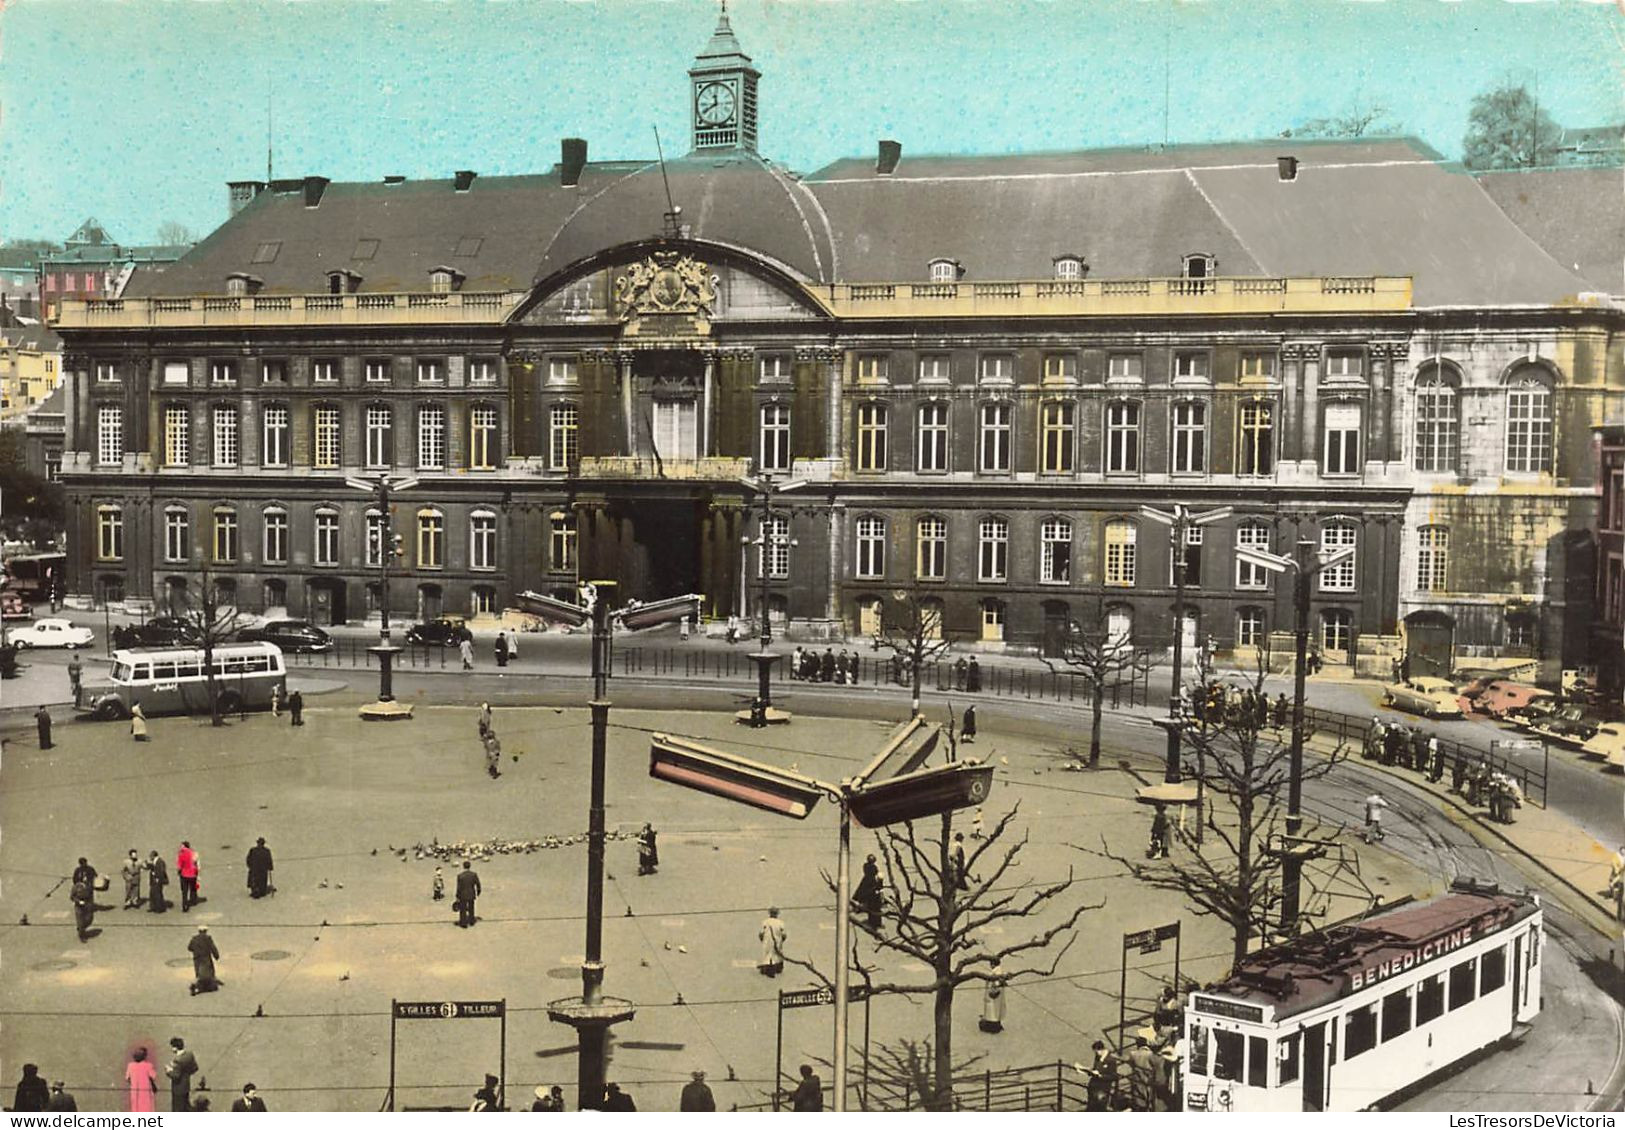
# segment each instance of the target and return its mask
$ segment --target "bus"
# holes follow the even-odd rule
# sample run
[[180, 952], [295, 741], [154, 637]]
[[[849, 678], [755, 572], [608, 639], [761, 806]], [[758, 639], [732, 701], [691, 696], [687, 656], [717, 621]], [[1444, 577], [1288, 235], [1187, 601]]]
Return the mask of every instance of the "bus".
[[65, 579], [66, 553], [46, 553], [42, 554], [17, 555], [6, 558], [3, 564], [4, 576], [3, 587], [16, 594], [26, 603], [43, 603], [51, 600], [53, 594], [60, 592]]
[[1186, 1037], [1182, 1056], [1184, 1108], [1191, 1111], [1363, 1111], [1501, 1040], [1521, 1035], [1541, 1010], [1542, 917], [1538, 894], [1508, 892], [1467, 879], [1453, 883], [1449, 893], [1427, 902], [1406, 904], [1253, 953], [1222, 983], [1190, 993], [1186, 1003]]
[[[77, 708], [80, 713], [106, 720], [128, 718], [137, 703], [145, 715], [209, 712], [208, 688], [202, 648], [137, 648], [114, 650], [109, 678], [104, 682], [86, 683]], [[269, 642], [219, 644], [212, 649], [212, 662], [222, 714], [269, 707], [273, 690], [286, 691], [286, 670], [281, 649]]]

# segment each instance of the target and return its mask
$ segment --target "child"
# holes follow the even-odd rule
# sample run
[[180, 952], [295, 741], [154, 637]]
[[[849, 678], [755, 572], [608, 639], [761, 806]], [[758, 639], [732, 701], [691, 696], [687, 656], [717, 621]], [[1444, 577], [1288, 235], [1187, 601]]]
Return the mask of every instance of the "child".
[[442, 867], [436, 867], [434, 871], [432, 883], [432, 899], [435, 901], [443, 901], [445, 897], [445, 884]]

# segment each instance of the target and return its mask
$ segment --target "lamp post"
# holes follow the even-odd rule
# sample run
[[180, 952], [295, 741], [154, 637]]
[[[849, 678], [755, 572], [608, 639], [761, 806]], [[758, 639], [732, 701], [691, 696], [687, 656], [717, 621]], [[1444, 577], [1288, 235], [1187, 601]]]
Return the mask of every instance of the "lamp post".
[[367, 650], [379, 659], [380, 687], [378, 701], [359, 708], [360, 716], [366, 720], [403, 720], [412, 718], [413, 705], [399, 703], [394, 699], [392, 687], [392, 662], [401, 649], [392, 644], [389, 613], [388, 569], [390, 559], [397, 553], [396, 536], [391, 532], [390, 493], [408, 490], [417, 485], [417, 478], [391, 479], [387, 473], [380, 473], [376, 480], [346, 478], [347, 485], [372, 495], [380, 515], [377, 538], [379, 576], [380, 642]]
[[1181, 780], [1180, 754], [1181, 739], [1178, 721], [1181, 713], [1182, 697], [1180, 685], [1183, 662], [1184, 597], [1186, 573], [1186, 553], [1190, 530], [1228, 518], [1234, 510], [1228, 506], [1195, 513], [1183, 504], [1176, 504], [1171, 512], [1144, 505], [1139, 509], [1143, 516], [1168, 527], [1170, 531], [1172, 569], [1174, 576], [1176, 598], [1174, 622], [1171, 687], [1169, 697], [1165, 775], [1165, 783], [1176, 784]]
[[792, 719], [790, 713], [772, 708], [770, 683], [772, 666], [780, 657], [769, 651], [772, 637], [769, 609], [770, 555], [774, 547], [795, 545], [795, 540], [769, 533], [770, 523], [776, 513], [771, 502], [777, 494], [805, 486], [805, 479], [780, 483], [771, 474], [761, 474], [755, 479], [740, 479], [742, 483], [757, 491], [761, 506], [757, 538], [746, 543], [758, 546], [760, 581], [759, 609], [760, 615], [760, 651], [749, 656], [758, 665], [758, 693], [749, 710], [740, 713], [740, 719], [753, 727], [787, 723]]

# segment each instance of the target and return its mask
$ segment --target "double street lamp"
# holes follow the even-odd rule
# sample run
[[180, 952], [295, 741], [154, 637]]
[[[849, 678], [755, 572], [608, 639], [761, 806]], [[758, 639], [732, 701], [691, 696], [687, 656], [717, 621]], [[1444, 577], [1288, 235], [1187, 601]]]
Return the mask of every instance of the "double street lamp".
[[375, 549], [379, 568], [378, 588], [380, 615], [380, 643], [367, 650], [379, 658], [380, 686], [378, 701], [360, 708], [361, 718], [368, 720], [399, 720], [412, 718], [412, 706], [395, 701], [392, 690], [392, 662], [402, 649], [392, 644], [389, 612], [388, 569], [391, 558], [399, 553], [398, 536], [392, 533], [390, 494], [410, 490], [420, 482], [414, 477], [392, 479], [387, 473], [380, 473], [375, 480], [352, 477], [345, 480], [350, 487], [373, 495], [379, 516], [376, 528], [369, 522], [368, 539], [376, 538]]
[[740, 718], [755, 728], [790, 721], [789, 713], [771, 708], [771, 667], [779, 657], [768, 650], [772, 640], [769, 604], [769, 586], [775, 549], [786, 549], [796, 543], [787, 534], [781, 535], [771, 532], [772, 520], [778, 512], [773, 508], [773, 499], [779, 494], [804, 487], [807, 480], [801, 479], [779, 482], [773, 475], [763, 473], [754, 478], [741, 478], [741, 483], [757, 492], [760, 502], [760, 514], [757, 539], [744, 539], [746, 544], [758, 546], [760, 588], [759, 603], [760, 625], [760, 651], [749, 657], [758, 665], [758, 693], [748, 712], [742, 712]]

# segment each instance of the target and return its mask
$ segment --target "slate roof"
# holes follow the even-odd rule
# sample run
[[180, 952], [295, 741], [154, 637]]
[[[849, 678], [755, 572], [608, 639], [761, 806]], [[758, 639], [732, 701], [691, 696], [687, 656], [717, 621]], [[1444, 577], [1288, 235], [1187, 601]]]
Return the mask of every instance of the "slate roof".
[[1585, 277], [1591, 289], [1613, 294], [1625, 293], [1625, 191], [1625, 172], [1618, 168], [1568, 168], [1484, 173], [1476, 178], [1484, 191], [1510, 219], [1560, 263]]

